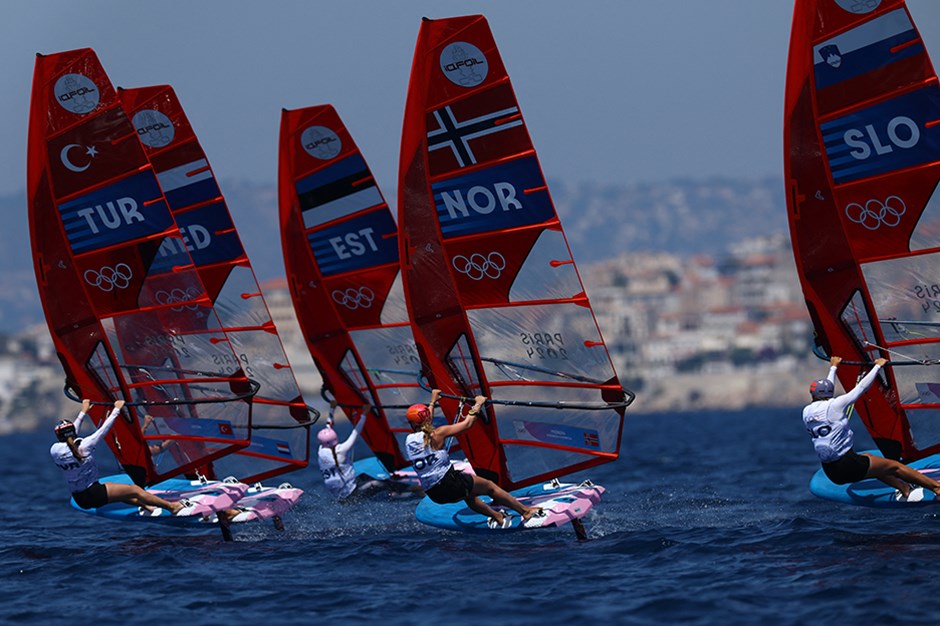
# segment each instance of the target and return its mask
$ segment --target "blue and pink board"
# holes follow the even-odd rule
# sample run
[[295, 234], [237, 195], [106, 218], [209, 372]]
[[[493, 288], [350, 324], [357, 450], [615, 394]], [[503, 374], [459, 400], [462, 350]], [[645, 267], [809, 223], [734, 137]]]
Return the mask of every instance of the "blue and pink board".
[[[553, 482], [541, 483], [511, 492], [519, 501], [528, 506], [540, 506], [544, 514], [532, 518], [523, 524], [520, 516], [513, 511], [499, 507], [495, 508], [511, 515], [512, 525], [505, 529], [491, 529], [487, 523], [487, 518], [473, 511], [463, 502], [443, 505], [437, 504], [426, 497], [417, 504], [416, 515], [418, 521], [438, 528], [468, 532], [504, 532], [529, 529], [556, 527], [582, 519], [600, 499], [606, 488], [587, 481], [578, 484]], [[489, 498], [483, 497], [484, 501], [490, 503]]]
[[[218, 511], [230, 508], [244, 496], [249, 487], [245, 483], [216, 481], [201, 482], [177, 478], [172, 478], [157, 484], [146, 490], [168, 501], [187, 499], [195, 504], [188, 516], [171, 515], [168, 511], [157, 508], [153, 514], [144, 513], [136, 506], [119, 502], [112, 503], [96, 509], [83, 509], [76, 504], [74, 499], [70, 500], [72, 507], [87, 514], [123, 521], [141, 521], [162, 523], [171, 525], [184, 526], [206, 523], [206, 518], [212, 517]], [[131, 484], [130, 478], [125, 474], [103, 477], [100, 482]]]
[[238, 523], [270, 519], [280, 516], [296, 504], [303, 492], [301, 489], [292, 487], [288, 482], [276, 487], [264, 487], [259, 483], [249, 488], [241, 499], [236, 502], [234, 508], [240, 512], [232, 519], [232, 523]]
[[[920, 502], [898, 502], [895, 497], [897, 491], [876, 479], [869, 479], [845, 485], [837, 485], [831, 482], [820, 467], [810, 481], [810, 492], [821, 498], [842, 503], [881, 508], [907, 508], [938, 504], [940, 502], [932, 492], [925, 490], [924, 499]], [[935, 480], [940, 480], [940, 454], [930, 456], [907, 464]], [[876, 451], [867, 449], [866, 453], [878, 456], [882, 456]]]

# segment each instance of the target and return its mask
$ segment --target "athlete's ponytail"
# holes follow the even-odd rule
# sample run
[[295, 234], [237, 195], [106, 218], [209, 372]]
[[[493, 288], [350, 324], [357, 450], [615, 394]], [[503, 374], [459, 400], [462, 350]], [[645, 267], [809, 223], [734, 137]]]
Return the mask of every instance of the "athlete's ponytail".
[[419, 430], [424, 433], [424, 443], [425, 447], [429, 447], [431, 442], [431, 436], [434, 430], [434, 428], [431, 420], [428, 420], [422, 423]]
[[79, 447], [74, 437], [68, 437], [66, 442], [72, 454], [76, 460], [80, 463], [82, 463], [84, 459], [80, 452]]

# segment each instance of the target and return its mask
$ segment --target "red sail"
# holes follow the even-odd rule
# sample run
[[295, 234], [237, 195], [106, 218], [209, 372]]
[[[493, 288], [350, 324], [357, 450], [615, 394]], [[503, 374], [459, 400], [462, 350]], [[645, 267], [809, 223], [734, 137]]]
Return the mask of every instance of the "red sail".
[[926, 50], [904, 2], [897, 0], [798, 0], [795, 7], [787, 79], [785, 114], [785, 170], [791, 238], [805, 298], [821, 346], [828, 354], [841, 356], [850, 364], [839, 369], [842, 386], [852, 389], [860, 372], [881, 355], [893, 363], [855, 407], [871, 436], [886, 456], [911, 460], [940, 451], [940, 380], [931, 365], [940, 357], [940, 287], [936, 286], [940, 257], [936, 234], [940, 228], [940, 198], [934, 198], [940, 172], [940, 90]]
[[366, 403], [374, 405], [374, 417], [367, 422], [363, 434], [366, 443], [390, 472], [408, 465], [399, 447], [409, 430], [404, 419], [404, 408], [428, 398], [418, 383], [420, 367], [407, 316], [399, 276], [397, 226], [363, 156], [332, 106], [325, 105], [282, 112], [280, 141], [279, 188], [282, 239], [286, 269], [295, 309], [308, 347], [328, 389], [354, 422], [359, 419], [359, 407]]
[[[480, 423], [460, 437], [460, 445], [477, 472], [510, 489], [613, 461], [619, 454], [624, 407], [633, 399], [618, 381], [566, 241], [505, 68], [485, 19], [481, 15], [424, 21], [419, 32], [406, 105], [400, 163], [399, 220], [404, 289], [419, 352], [432, 383], [454, 398], [482, 394], [492, 398]], [[441, 404], [451, 420], [457, 403], [452, 398]]]
[[[254, 482], [307, 466], [309, 450], [309, 415], [260, 288], [206, 156], [173, 89], [164, 85], [119, 91], [119, 97], [159, 181], [181, 235], [180, 239], [164, 242], [154, 262], [164, 268], [176, 267], [188, 255], [192, 260], [240, 367], [260, 386], [253, 399], [251, 445], [214, 463], [213, 473], [235, 476], [244, 482]], [[165, 408], [165, 420], [155, 413], [152, 432], [144, 433], [148, 440], [166, 441], [166, 436], [174, 432], [172, 414]]]
[[[29, 123], [28, 182], [31, 237], [37, 281], [46, 318], [69, 386], [77, 394], [108, 405], [117, 398], [128, 399], [127, 416], [116, 424], [107, 442], [128, 474], [139, 484], [151, 484], [171, 475], [187, 472], [250, 444], [251, 398], [253, 386], [236, 359], [190, 256], [184, 253], [171, 268], [158, 262], [161, 247], [178, 245], [181, 235], [147, 158], [105, 72], [91, 49], [37, 57]], [[179, 435], [174, 438], [172, 458], [157, 469], [151, 451], [140, 430], [147, 413], [171, 407]]]

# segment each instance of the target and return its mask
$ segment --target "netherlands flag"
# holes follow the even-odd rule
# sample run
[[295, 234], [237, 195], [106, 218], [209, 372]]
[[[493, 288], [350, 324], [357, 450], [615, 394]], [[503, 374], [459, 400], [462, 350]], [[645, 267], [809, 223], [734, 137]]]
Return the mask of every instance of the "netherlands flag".
[[277, 442], [276, 446], [278, 453], [282, 454], [282, 455], [290, 457], [291, 453], [290, 446], [285, 442]]

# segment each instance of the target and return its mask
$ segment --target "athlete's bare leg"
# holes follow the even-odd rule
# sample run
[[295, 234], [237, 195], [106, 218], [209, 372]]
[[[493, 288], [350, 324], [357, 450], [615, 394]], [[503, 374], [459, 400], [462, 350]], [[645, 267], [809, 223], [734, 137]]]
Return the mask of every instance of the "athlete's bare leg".
[[472, 510], [482, 515], [493, 519], [501, 526], [504, 518], [504, 514], [495, 510], [485, 503], [478, 497], [465, 498], [465, 502]]
[[160, 507], [174, 514], [181, 510], [184, 505], [179, 502], [170, 502], [148, 492], [135, 484], [121, 484], [108, 482], [104, 484], [107, 490], [109, 501], [116, 501], [125, 502], [133, 505], [147, 507]]
[[[473, 477], [474, 485], [471, 493], [475, 496], [486, 495], [490, 496], [493, 502], [512, 509], [519, 513], [522, 516], [523, 520], [527, 520], [542, 509], [538, 507], [527, 507], [506, 491], [491, 481], [474, 475]], [[496, 520], [501, 522], [501, 519]]]
[[931, 491], [936, 495], [940, 497], [940, 483], [915, 470], [900, 462], [876, 456], [865, 454], [871, 461], [866, 477], [876, 478], [897, 489], [906, 497], [910, 494], [910, 484], [915, 484]]

